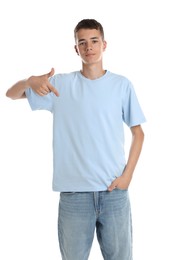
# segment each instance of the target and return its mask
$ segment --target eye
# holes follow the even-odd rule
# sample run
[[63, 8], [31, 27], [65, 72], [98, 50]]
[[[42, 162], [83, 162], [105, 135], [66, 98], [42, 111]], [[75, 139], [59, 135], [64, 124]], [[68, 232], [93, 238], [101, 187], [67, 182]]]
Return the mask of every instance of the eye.
[[98, 40], [93, 40], [92, 43], [94, 44], [98, 42]]
[[85, 42], [81, 42], [80, 41], [79, 46], [84, 46], [85, 44]]

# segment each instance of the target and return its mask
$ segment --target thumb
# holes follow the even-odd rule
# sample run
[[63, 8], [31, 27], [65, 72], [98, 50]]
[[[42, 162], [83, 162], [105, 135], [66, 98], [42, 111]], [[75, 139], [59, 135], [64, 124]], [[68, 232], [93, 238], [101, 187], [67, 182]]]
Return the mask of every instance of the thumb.
[[51, 71], [45, 75], [48, 77], [48, 78], [53, 76], [55, 72], [54, 68], [51, 68]]
[[117, 179], [115, 179], [108, 188], [108, 191], [111, 191], [117, 188]]

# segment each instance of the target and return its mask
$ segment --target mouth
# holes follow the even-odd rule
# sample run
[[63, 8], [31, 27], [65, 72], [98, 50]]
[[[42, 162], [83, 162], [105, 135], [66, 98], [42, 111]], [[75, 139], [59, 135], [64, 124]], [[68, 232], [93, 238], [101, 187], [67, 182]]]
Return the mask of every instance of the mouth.
[[96, 55], [92, 53], [89, 53], [84, 56], [89, 57]]

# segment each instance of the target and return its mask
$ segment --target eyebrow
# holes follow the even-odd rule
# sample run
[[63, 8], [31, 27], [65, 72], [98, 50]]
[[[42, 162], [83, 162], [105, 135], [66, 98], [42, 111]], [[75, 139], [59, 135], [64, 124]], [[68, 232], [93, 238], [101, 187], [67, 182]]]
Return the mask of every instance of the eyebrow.
[[[99, 39], [99, 37], [91, 37], [90, 39], [92, 40], [97, 39]], [[86, 41], [86, 39], [79, 39], [78, 42]]]

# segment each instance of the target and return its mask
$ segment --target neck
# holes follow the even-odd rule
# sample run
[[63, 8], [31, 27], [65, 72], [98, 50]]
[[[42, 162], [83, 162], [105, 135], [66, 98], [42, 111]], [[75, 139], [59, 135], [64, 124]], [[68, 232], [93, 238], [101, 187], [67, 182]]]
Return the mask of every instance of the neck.
[[84, 64], [83, 64], [81, 72], [83, 76], [84, 76], [89, 79], [93, 80], [99, 78], [105, 74], [105, 71], [102, 66], [103, 65], [97, 66], [97, 64], [88, 65]]

